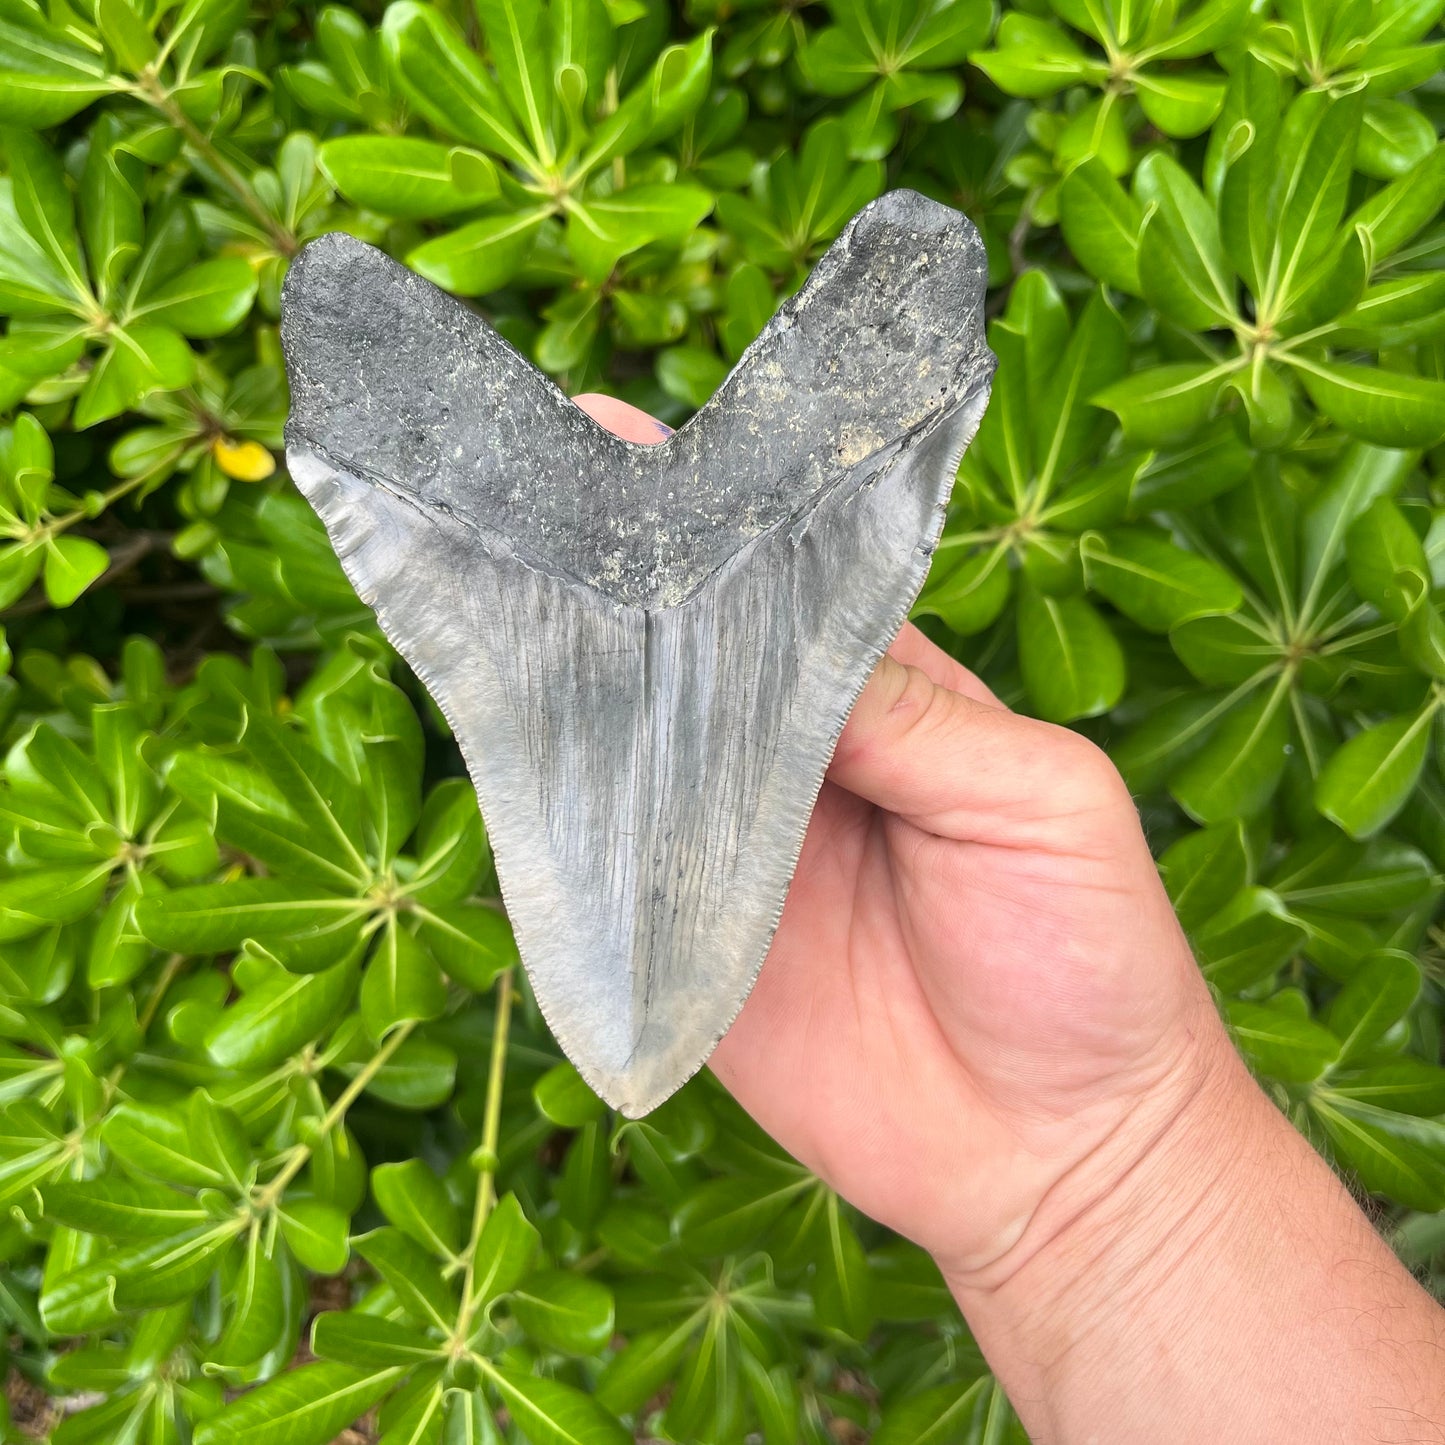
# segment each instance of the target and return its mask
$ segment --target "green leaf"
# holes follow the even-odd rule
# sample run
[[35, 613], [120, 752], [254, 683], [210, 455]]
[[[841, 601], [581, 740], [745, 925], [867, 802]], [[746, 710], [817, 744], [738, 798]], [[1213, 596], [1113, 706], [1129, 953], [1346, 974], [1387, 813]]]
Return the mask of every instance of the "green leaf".
[[318, 1357], [366, 1369], [383, 1370], [393, 1367], [412, 1368], [444, 1357], [445, 1345], [418, 1333], [415, 1327], [357, 1311], [349, 1312], [325, 1312], [317, 1316], [312, 1329], [312, 1350]]
[[74, 205], [61, 162], [49, 145], [36, 134], [20, 127], [5, 126], [0, 132], [8, 164], [14, 208], [20, 222], [63, 287], [74, 298], [83, 303], [89, 296], [75, 218]]
[[1310, 264], [1322, 256], [1331, 243], [1344, 212], [1363, 103], [1359, 94], [1334, 98], [1324, 89], [1299, 93], [1284, 116], [1275, 153], [1277, 164], [1265, 207], [1265, 223], [1272, 240], [1261, 300], [1279, 310], [1288, 301]]
[[508, 118], [506, 104], [486, 68], [440, 11], [417, 0], [393, 0], [386, 10], [381, 29], [382, 42], [396, 78], [411, 105], [440, 131], [533, 171], [537, 164]]
[[498, 184], [495, 165], [479, 151], [412, 137], [364, 135], [348, 135], [324, 141], [318, 152], [318, 162], [340, 192], [354, 204], [384, 215], [407, 219], [427, 219], [472, 209], [498, 197]]
[[1208, 922], [1250, 881], [1250, 858], [1245, 832], [1240, 820], [1232, 819], [1213, 826], [1188, 833], [1161, 854], [1159, 865], [1168, 893], [1182, 924], [1189, 932]]
[[1085, 160], [1066, 176], [1059, 190], [1060, 228], [1074, 256], [1090, 275], [1129, 294], [1139, 294], [1138, 250], [1144, 211], [1124, 189], [1097, 156]]
[[1259, 688], [1231, 711], [1199, 752], [1195, 753], [1172, 778], [1169, 791], [1189, 814], [1203, 824], [1224, 822], [1234, 817], [1253, 817], [1268, 804], [1284, 770], [1289, 739], [1289, 721], [1283, 688]]
[[125, 132], [114, 116], [105, 116], [93, 130], [80, 181], [80, 206], [83, 240], [90, 271], [102, 298], [109, 299], [126, 275], [140, 251], [144, 233], [143, 200], [144, 166], [125, 143]]
[[819, 94], [831, 97], [840, 97], [853, 94], [876, 78], [879, 70], [869, 48], [840, 27], [829, 27], [810, 35], [797, 54], [798, 67], [808, 87]]
[[1081, 597], [1047, 597], [1029, 584], [1020, 589], [1018, 612], [1020, 662], [1025, 682], [1038, 716], [1061, 723], [1107, 711], [1120, 699], [1125, 683], [1125, 658], [1118, 642], [1097, 612]]
[[1389, 179], [1406, 174], [1433, 151], [1437, 143], [1434, 127], [1420, 110], [1401, 101], [1372, 96], [1366, 100], [1355, 160], [1356, 169], [1382, 179]]
[[105, 548], [87, 538], [65, 535], [54, 539], [45, 550], [44, 585], [47, 598], [54, 607], [68, 607], [108, 568], [110, 557]]
[[712, 194], [696, 186], [676, 182], [666, 185], [636, 185], [606, 197], [575, 202], [568, 207], [566, 242], [584, 279], [600, 285], [620, 258], [652, 243], [680, 244], [713, 208]]
[[1429, 564], [1423, 544], [1398, 506], [1389, 497], [1380, 497], [1352, 524], [1346, 537], [1346, 549], [1351, 583], [1362, 598], [1371, 603], [1386, 617], [1397, 622], [1403, 621], [1412, 608], [1413, 599], [1409, 589], [1401, 585], [1401, 573], [1412, 573], [1421, 580], [1429, 576]]
[[661, 50], [647, 75], [643, 76], [611, 114], [596, 124], [589, 143], [577, 163], [580, 170], [590, 174], [608, 162], [666, 138], [697, 113], [710, 91], [712, 68], [712, 31], [708, 29], [684, 44], [670, 45]]
[[[371, 882], [372, 869], [355, 842], [365, 834], [362, 792], [334, 764], [290, 733], [252, 718], [247, 727], [248, 752], [244, 760], [233, 752], [195, 748], [178, 754], [167, 775], [170, 785], [200, 813], [215, 817], [217, 836], [245, 851], [277, 873], [315, 881], [314, 895], [323, 898], [339, 889], [354, 894]], [[285, 915], [279, 908], [257, 931], [284, 932], [302, 924], [274, 927]]]
[[8, 608], [25, 594], [39, 577], [46, 555], [46, 549], [40, 545], [15, 544], [0, 548], [0, 607]]
[[1302, 521], [1302, 573], [1307, 587], [1321, 586], [1347, 546], [1350, 526], [1379, 498], [1397, 493], [1415, 462], [1410, 452], [1373, 446], [1354, 440], [1346, 445], [1323, 485], [1311, 501]]
[[203, 1090], [198, 1090], [191, 1095], [187, 1112], [187, 1125], [189, 1137], [199, 1159], [216, 1170], [225, 1179], [228, 1189], [240, 1194], [248, 1185], [251, 1174], [252, 1152], [244, 1126], [236, 1114], [220, 1106]]
[[761, 1239], [810, 1181], [796, 1176], [784, 1176], [769, 1182], [739, 1177], [727, 1177], [710, 1180], [693, 1190], [674, 1213], [673, 1227], [679, 1242], [687, 1255], [704, 1257], [726, 1254]]
[[547, 10], [523, 0], [474, 0], [475, 11], [484, 31], [500, 87], [524, 133], [530, 140], [534, 153], [545, 163], [552, 159], [552, 143], [550, 127], [553, 87], [547, 64], [549, 46]]
[[1350, 434], [1386, 447], [1432, 446], [1445, 436], [1445, 382], [1381, 368], [1326, 361], [1292, 352], [1285, 357], [1294, 368], [1311, 399], [1327, 417]]
[[1371, 837], [1385, 827], [1404, 806], [1415, 787], [1428, 754], [1435, 709], [1429, 705], [1418, 713], [1396, 717], [1362, 730], [1340, 747], [1328, 760], [1315, 785], [1315, 803], [1320, 812], [1355, 838]]
[[1356, 844], [1333, 829], [1324, 828], [1292, 849], [1276, 872], [1271, 885], [1286, 898], [1292, 909], [1304, 908], [1347, 916], [1378, 917], [1412, 908], [1430, 899], [1434, 890], [1430, 861], [1415, 848], [1389, 837], [1375, 839], [1364, 845]]
[[234, 1224], [207, 1223], [174, 1235], [128, 1243], [108, 1251], [64, 1277], [42, 1297], [42, 1311], [49, 1327], [61, 1333], [87, 1328], [94, 1302], [109, 1300], [117, 1311], [152, 1308], [190, 1300], [204, 1287], [214, 1271], [218, 1256], [232, 1244], [238, 1227]]
[[1430, 1117], [1445, 1113], [1445, 1069], [1413, 1057], [1408, 1056], [1395, 1060], [1373, 1063], [1367, 1067], [1344, 1070], [1331, 1076], [1329, 1093], [1373, 1105], [1394, 1112]]
[[606, 1106], [583, 1080], [574, 1066], [565, 1061], [551, 1068], [533, 1087], [533, 1097], [541, 1113], [554, 1124], [564, 1128], [578, 1128], [605, 1116]]
[[397, 1228], [383, 1227], [356, 1238], [353, 1242], [357, 1251], [394, 1290], [401, 1306], [418, 1324], [439, 1330], [448, 1337], [455, 1327], [458, 1307], [451, 1288], [442, 1280], [439, 1263]]
[[1236, 288], [1213, 208], [1185, 171], [1161, 150], [1147, 156], [1136, 171], [1135, 195], [1146, 209], [1138, 254], [1140, 282], [1147, 298], [1159, 309], [1183, 326], [1205, 329], [1231, 324], [1237, 313]]
[[412, 1036], [407, 1039], [387, 1061], [368, 1086], [368, 1092], [378, 1099], [404, 1109], [426, 1110], [437, 1107], [451, 1096], [455, 1086], [458, 1060], [455, 1053], [445, 1045], [435, 1040]]
[[[365, 884], [371, 880], [371, 867], [358, 846], [363, 834], [366, 805], [362, 790], [295, 731], [252, 711], [247, 716], [242, 741], [248, 756], [300, 825], [295, 840], [305, 842], [307, 853], [285, 855], [291, 864], [315, 860], [319, 849], [337, 861], [330, 864], [329, 877]], [[238, 824], [242, 810], [253, 814], [263, 811], [256, 798], [235, 796], [218, 798], [218, 826], [223, 835]], [[257, 835], [248, 829], [248, 841]]]
[[1238, 992], [1268, 980], [1297, 952], [1305, 936], [1305, 929], [1292, 918], [1279, 896], [1264, 888], [1245, 888], [1193, 935], [1196, 952], [1204, 975], [1224, 993]]
[[263, 1247], [260, 1231], [250, 1234], [235, 1277], [226, 1293], [228, 1313], [225, 1327], [219, 1339], [209, 1352], [209, 1358], [224, 1366], [240, 1368], [253, 1364], [274, 1347], [283, 1334], [286, 1324], [285, 1291], [279, 1267]]
[[95, 15], [97, 26], [107, 47], [115, 57], [121, 69], [132, 74], [139, 73], [156, 59], [159, 48], [154, 36], [140, 13], [126, 0], [97, 0]]
[[90, 372], [74, 408], [73, 419], [77, 428], [86, 428], [112, 418], [129, 409], [154, 392], [174, 390], [189, 385], [195, 373], [195, 355], [177, 330], [160, 325], [138, 324], [110, 330], [108, 345]]
[[1360, 1100], [1330, 1092], [1311, 1095], [1310, 1106], [1328, 1134], [1340, 1161], [1357, 1172], [1366, 1188], [1396, 1200], [1410, 1208], [1434, 1212], [1445, 1209], [1445, 1123], [1394, 1112]]
[[379, 942], [371, 956], [360, 989], [361, 1018], [369, 1035], [378, 1041], [400, 1024], [436, 1018], [446, 1005], [446, 987], [438, 962], [416, 937], [400, 926], [394, 913], [388, 917]]
[[1353, 307], [1339, 318], [1337, 331], [1332, 339], [1341, 346], [1356, 346], [1377, 350], [1436, 338], [1445, 328], [1445, 272], [1425, 272], [1388, 278], [1371, 285], [1356, 298]]
[[447, 974], [455, 981], [477, 992], [488, 990], [503, 970], [518, 961], [518, 952], [510, 924], [500, 910], [477, 902], [415, 909], [418, 936], [434, 954]]
[[1226, 1001], [1226, 1013], [1234, 1039], [1255, 1068], [1270, 1077], [1288, 1083], [1306, 1083], [1318, 1078], [1340, 1053], [1340, 1044], [1335, 1035], [1321, 1025], [1279, 1006], [1232, 999]]
[[[1297, 335], [1315, 329], [1355, 307], [1362, 297], [1369, 279], [1371, 263], [1367, 233], [1360, 226], [1342, 235], [1329, 251], [1309, 268], [1277, 324], [1283, 335]], [[1256, 365], [1250, 371], [1250, 378], [1268, 376], [1279, 382], [1280, 374], [1272, 367]], [[1343, 339], [1338, 331], [1333, 339], [1339, 344]]]
[[1149, 32], [1149, 51], [1152, 58], [1161, 59], [1195, 58], [1225, 47], [1237, 36], [1250, 8], [1247, 0], [1206, 0], [1183, 14], [1162, 11], [1156, 12], [1157, 26]]
[[659, 357], [656, 369], [658, 381], [667, 394], [694, 408], [701, 407], [711, 397], [727, 374], [728, 367], [709, 350], [699, 347], [683, 345], [666, 349]]
[[513, 1369], [489, 1365], [485, 1366], [485, 1373], [512, 1417], [535, 1445], [631, 1445], [633, 1437], [600, 1405], [586, 1394], [554, 1380]]
[[426, 1163], [418, 1158], [378, 1166], [372, 1171], [371, 1186], [378, 1205], [390, 1223], [435, 1255], [445, 1259], [456, 1255], [461, 1245], [459, 1211], [441, 1181]]
[[195, 1197], [158, 1184], [105, 1177], [81, 1182], [48, 1185], [43, 1192], [45, 1217], [60, 1225], [115, 1239], [166, 1238], [207, 1223], [209, 1215]]
[[392, 1388], [404, 1372], [400, 1367], [375, 1371], [329, 1362], [306, 1364], [261, 1384], [197, 1426], [194, 1445], [279, 1445], [329, 1445]]
[[348, 1242], [349, 1222], [348, 1216], [334, 1206], [315, 1199], [287, 1197], [277, 1209], [281, 1232], [296, 1259], [307, 1269], [322, 1275], [336, 1275], [346, 1267], [350, 1253]]
[[1139, 72], [1134, 79], [1135, 92], [1141, 108], [1150, 122], [1166, 135], [1182, 139], [1196, 136], [1209, 128], [1219, 114], [1225, 98], [1226, 83], [1211, 71], [1167, 72], [1153, 69]]
[[518, 1323], [530, 1338], [542, 1346], [573, 1354], [593, 1354], [602, 1349], [614, 1333], [614, 1307], [611, 1292], [595, 1279], [561, 1270], [549, 1270], [532, 1275], [516, 1286], [509, 1296], [509, 1308]]
[[126, 1102], [117, 1106], [108, 1114], [101, 1128], [101, 1137], [106, 1146], [131, 1172], [150, 1176], [192, 1188], [224, 1189], [227, 1184], [227, 1172], [205, 1157], [192, 1138], [187, 1119], [178, 1111], [160, 1106]]
[[1202, 361], [1173, 363], [1139, 371], [1102, 389], [1090, 398], [1096, 404], [1116, 413], [1127, 439], [1142, 446], [1161, 446], [1187, 439], [1207, 422], [1215, 406], [1226, 379], [1234, 369], [1233, 364]]
[[996, 621], [1007, 603], [1012, 587], [1008, 548], [1000, 545], [988, 550], [970, 553], [949, 570], [946, 553], [938, 553], [926, 586], [913, 610], [913, 615], [934, 615], [943, 619], [953, 631], [965, 636], [982, 631]]
[[356, 971], [352, 965], [341, 964], [320, 973], [292, 977], [277, 970], [227, 1008], [205, 1034], [204, 1047], [214, 1063], [226, 1068], [263, 1068], [273, 1066], [333, 1026], [355, 987]]
[[220, 256], [191, 266], [147, 294], [131, 310], [131, 318], [144, 317], [149, 324], [172, 328], [187, 337], [208, 338], [224, 335], [238, 325], [248, 314], [257, 291], [257, 276], [250, 264], [240, 257]]
[[797, 1424], [800, 1408], [799, 1394], [794, 1373], [789, 1365], [779, 1363], [770, 1369], [754, 1355], [743, 1351], [740, 1361], [750, 1397], [758, 1414], [764, 1445], [786, 1445], [797, 1438]]
[[486, 217], [425, 242], [407, 254], [407, 265], [437, 285], [458, 295], [475, 296], [497, 290], [511, 280], [526, 260], [536, 241], [540, 227], [550, 214], [548, 208], [540, 207], [510, 214]]
[[821, 1248], [818, 1254], [814, 1286], [815, 1304], [820, 1323], [840, 1330], [857, 1340], [866, 1340], [871, 1329], [873, 1317], [868, 1260], [854, 1229], [844, 1214], [838, 1196], [830, 1193], [820, 1219]]
[[692, 1320], [684, 1320], [681, 1324], [652, 1330], [630, 1332], [626, 1346], [611, 1358], [600, 1373], [594, 1393], [597, 1399], [605, 1408], [621, 1413], [635, 1413], [673, 1378], [692, 1341], [696, 1329]]
[[1421, 989], [1421, 970], [1413, 957], [1397, 950], [1382, 950], [1366, 959], [1331, 1004], [1327, 1018], [1328, 1025], [1341, 1040], [1338, 1063], [1342, 1066], [1359, 1061], [1413, 1005]]
[[266, 940], [279, 935], [293, 935], [308, 929], [331, 928], [361, 913], [365, 905], [355, 899], [330, 896], [312, 884], [275, 878], [242, 879], [229, 883], [200, 885], [140, 899], [136, 907], [136, 926], [155, 946], [188, 954], [205, 954], [236, 950], [250, 937]]
[[418, 827], [416, 841], [416, 872], [405, 882], [407, 896], [423, 905], [433, 906], [457, 903], [470, 896], [476, 887], [487, 853], [475, 791], [467, 779], [447, 779], [437, 785], [428, 795]]
[[478, 1243], [473, 1279], [474, 1299], [481, 1305], [514, 1288], [528, 1273], [540, 1242], [538, 1230], [526, 1217], [514, 1194], [507, 1194], [500, 1198], [489, 1213]]
[[1278, 641], [1246, 612], [1225, 616], [1207, 616], [1182, 623], [1171, 631], [1170, 642], [1179, 658], [1196, 678], [1207, 685], [1232, 687], [1244, 683], [1277, 665], [1280, 652]]
[[0, 70], [6, 77], [0, 92], [0, 120], [37, 128], [58, 125], [115, 88], [102, 62], [93, 51], [72, 43], [58, 30], [35, 21], [38, 13], [18, 9], [0, 21]]
[[1090, 533], [1080, 540], [1088, 585], [1144, 628], [1162, 632], [1199, 616], [1230, 612], [1243, 605], [1243, 594], [1234, 579], [1213, 561], [1178, 547], [1160, 535], [1139, 529], [1116, 529], [1108, 534]]
[[43, 868], [17, 873], [7, 878], [0, 878], [0, 942], [7, 943], [30, 937], [50, 925], [70, 922], [89, 914], [102, 900], [108, 880], [109, 868], [80, 867], [76, 868]]
[[1445, 147], [1438, 146], [1407, 173], [1376, 192], [1349, 217], [1348, 224], [1362, 226], [1369, 234], [1372, 251], [1377, 262], [1393, 254], [1434, 217], [1445, 203]]
[[1128, 341], [1122, 321], [1102, 291], [1092, 292], [1060, 358], [1053, 362], [1047, 385], [1040, 388], [1033, 409], [1033, 424], [1038, 430], [1036, 487], [1043, 496], [1087, 453], [1099, 434], [1102, 417], [1084, 400], [1103, 385], [1122, 376], [1128, 365]]
[[873, 1438], [874, 1445], [953, 1445], [957, 1442], [981, 1439], [977, 1431], [995, 1387], [990, 1376], [969, 1382], [957, 1382], [928, 1388], [888, 1407]]
[[1047, 21], [1016, 12], [1004, 14], [995, 38], [995, 50], [975, 52], [969, 57], [999, 88], [1012, 95], [1033, 98], [1049, 96], [1070, 85], [1101, 77], [1105, 69], [1101, 63], [1088, 57], [1063, 30]]

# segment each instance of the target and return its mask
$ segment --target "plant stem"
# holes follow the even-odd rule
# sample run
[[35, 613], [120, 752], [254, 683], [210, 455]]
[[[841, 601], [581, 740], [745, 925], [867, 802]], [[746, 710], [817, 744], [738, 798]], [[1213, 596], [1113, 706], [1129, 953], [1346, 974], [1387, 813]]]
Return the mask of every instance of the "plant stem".
[[497, 993], [481, 1145], [482, 1164], [479, 1173], [476, 1199], [470, 1237], [465, 1253], [466, 1261], [462, 1296], [465, 1319], [463, 1331], [470, 1322], [476, 1253], [482, 1231], [495, 1200], [495, 1176], [499, 1143], [502, 1090], [505, 1073], [510, 1016], [514, 991], [512, 985], [513, 970], [508, 967], [497, 980]]
[[[415, 1021], [409, 1021], [396, 1028], [337, 1098], [320, 1122], [316, 1134], [318, 1140], [326, 1136], [342, 1121], [352, 1105], [415, 1028]], [[285, 1163], [275, 1177], [253, 1195], [252, 1205], [256, 1214], [271, 1208], [309, 1160], [314, 1150], [314, 1144], [299, 1143], [291, 1149]]]
[[278, 251], [288, 258], [294, 256], [299, 248], [298, 239], [267, 210], [248, 181], [224, 156], [209, 137], [191, 120], [151, 73], [140, 76], [136, 91], [140, 97], [159, 111], [184, 137], [193, 150], [205, 160], [252, 218], [266, 231]]
[[160, 976], [146, 1002], [138, 1020], [138, 1026], [143, 1035], [154, 1021], [167, 990], [178, 975], [186, 962], [185, 955], [173, 952], [168, 959]]

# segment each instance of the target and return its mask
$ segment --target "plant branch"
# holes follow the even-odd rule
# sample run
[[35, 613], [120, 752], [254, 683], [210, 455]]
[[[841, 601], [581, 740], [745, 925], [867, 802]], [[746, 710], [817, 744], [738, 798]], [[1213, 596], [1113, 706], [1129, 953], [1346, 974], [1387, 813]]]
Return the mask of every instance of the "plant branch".
[[502, 1087], [504, 1082], [511, 1008], [514, 995], [512, 969], [508, 968], [498, 977], [495, 1017], [491, 1048], [480, 1152], [481, 1157], [475, 1206], [470, 1236], [465, 1252], [465, 1268], [463, 1292], [463, 1335], [470, 1323], [476, 1254], [483, 1228], [496, 1198], [495, 1179], [499, 1143]]
[[[352, 1105], [415, 1028], [415, 1021], [409, 1021], [396, 1028], [340, 1094], [320, 1122], [315, 1135], [318, 1140], [325, 1137], [342, 1121]], [[257, 1214], [274, 1206], [289, 1185], [310, 1159], [315, 1145], [303, 1142], [293, 1146], [277, 1175], [252, 1196], [252, 1208]]]
[[206, 161], [247, 212], [266, 232], [279, 252], [288, 258], [294, 256], [300, 247], [297, 238], [268, 211], [247, 179], [228, 161], [208, 135], [199, 128], [161, 85], [153, 72], [140, 76], [135, 93], [161, 113], [184, 137], [193, 150]]

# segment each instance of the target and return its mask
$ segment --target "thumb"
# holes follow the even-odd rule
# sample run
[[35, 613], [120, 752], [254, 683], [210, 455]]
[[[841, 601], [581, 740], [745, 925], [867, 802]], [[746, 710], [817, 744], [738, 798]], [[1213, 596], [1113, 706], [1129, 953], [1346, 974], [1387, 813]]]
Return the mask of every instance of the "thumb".
[[830, 781], [933, 834], [962, 840], [1091, 854], [1140, 835], [1138, 816], [1124, 782], [1103, 751], [1077, 732], [1012, 712], [998, 704], [963, 695], [933, 681], [924, 671], [885, 655], [865, 687], [840, 738], [829, 771]]

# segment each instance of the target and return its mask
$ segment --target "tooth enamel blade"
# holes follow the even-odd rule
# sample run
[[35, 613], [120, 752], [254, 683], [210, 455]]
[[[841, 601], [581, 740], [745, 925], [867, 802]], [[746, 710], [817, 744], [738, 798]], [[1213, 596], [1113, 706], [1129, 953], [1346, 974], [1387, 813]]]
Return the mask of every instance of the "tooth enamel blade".
[[917, 596], [942, 524], [958, 461], [981, 420], [995, 361], [983, 341], [984, 249], [972, 225], [956, 212], [910, 192], [892, 192], [858, 214], [696, 417], [661, 445], [641, 447], [605, 433], [471, 311], [372, 248], [338, 234], [311, 243], [293, 265], [284, 289], [282, 333], [293, 397], [286, 444], [292, 475], [322, 519], [351, 582], [450, 721], [477, 790], [509, 914], [538, 1003], [558, 1041], [594, 1091], [632, 1118], [652, 1110], [704, 1064], [751, 990], [773, 935], [827, 764], [853, 702]]

